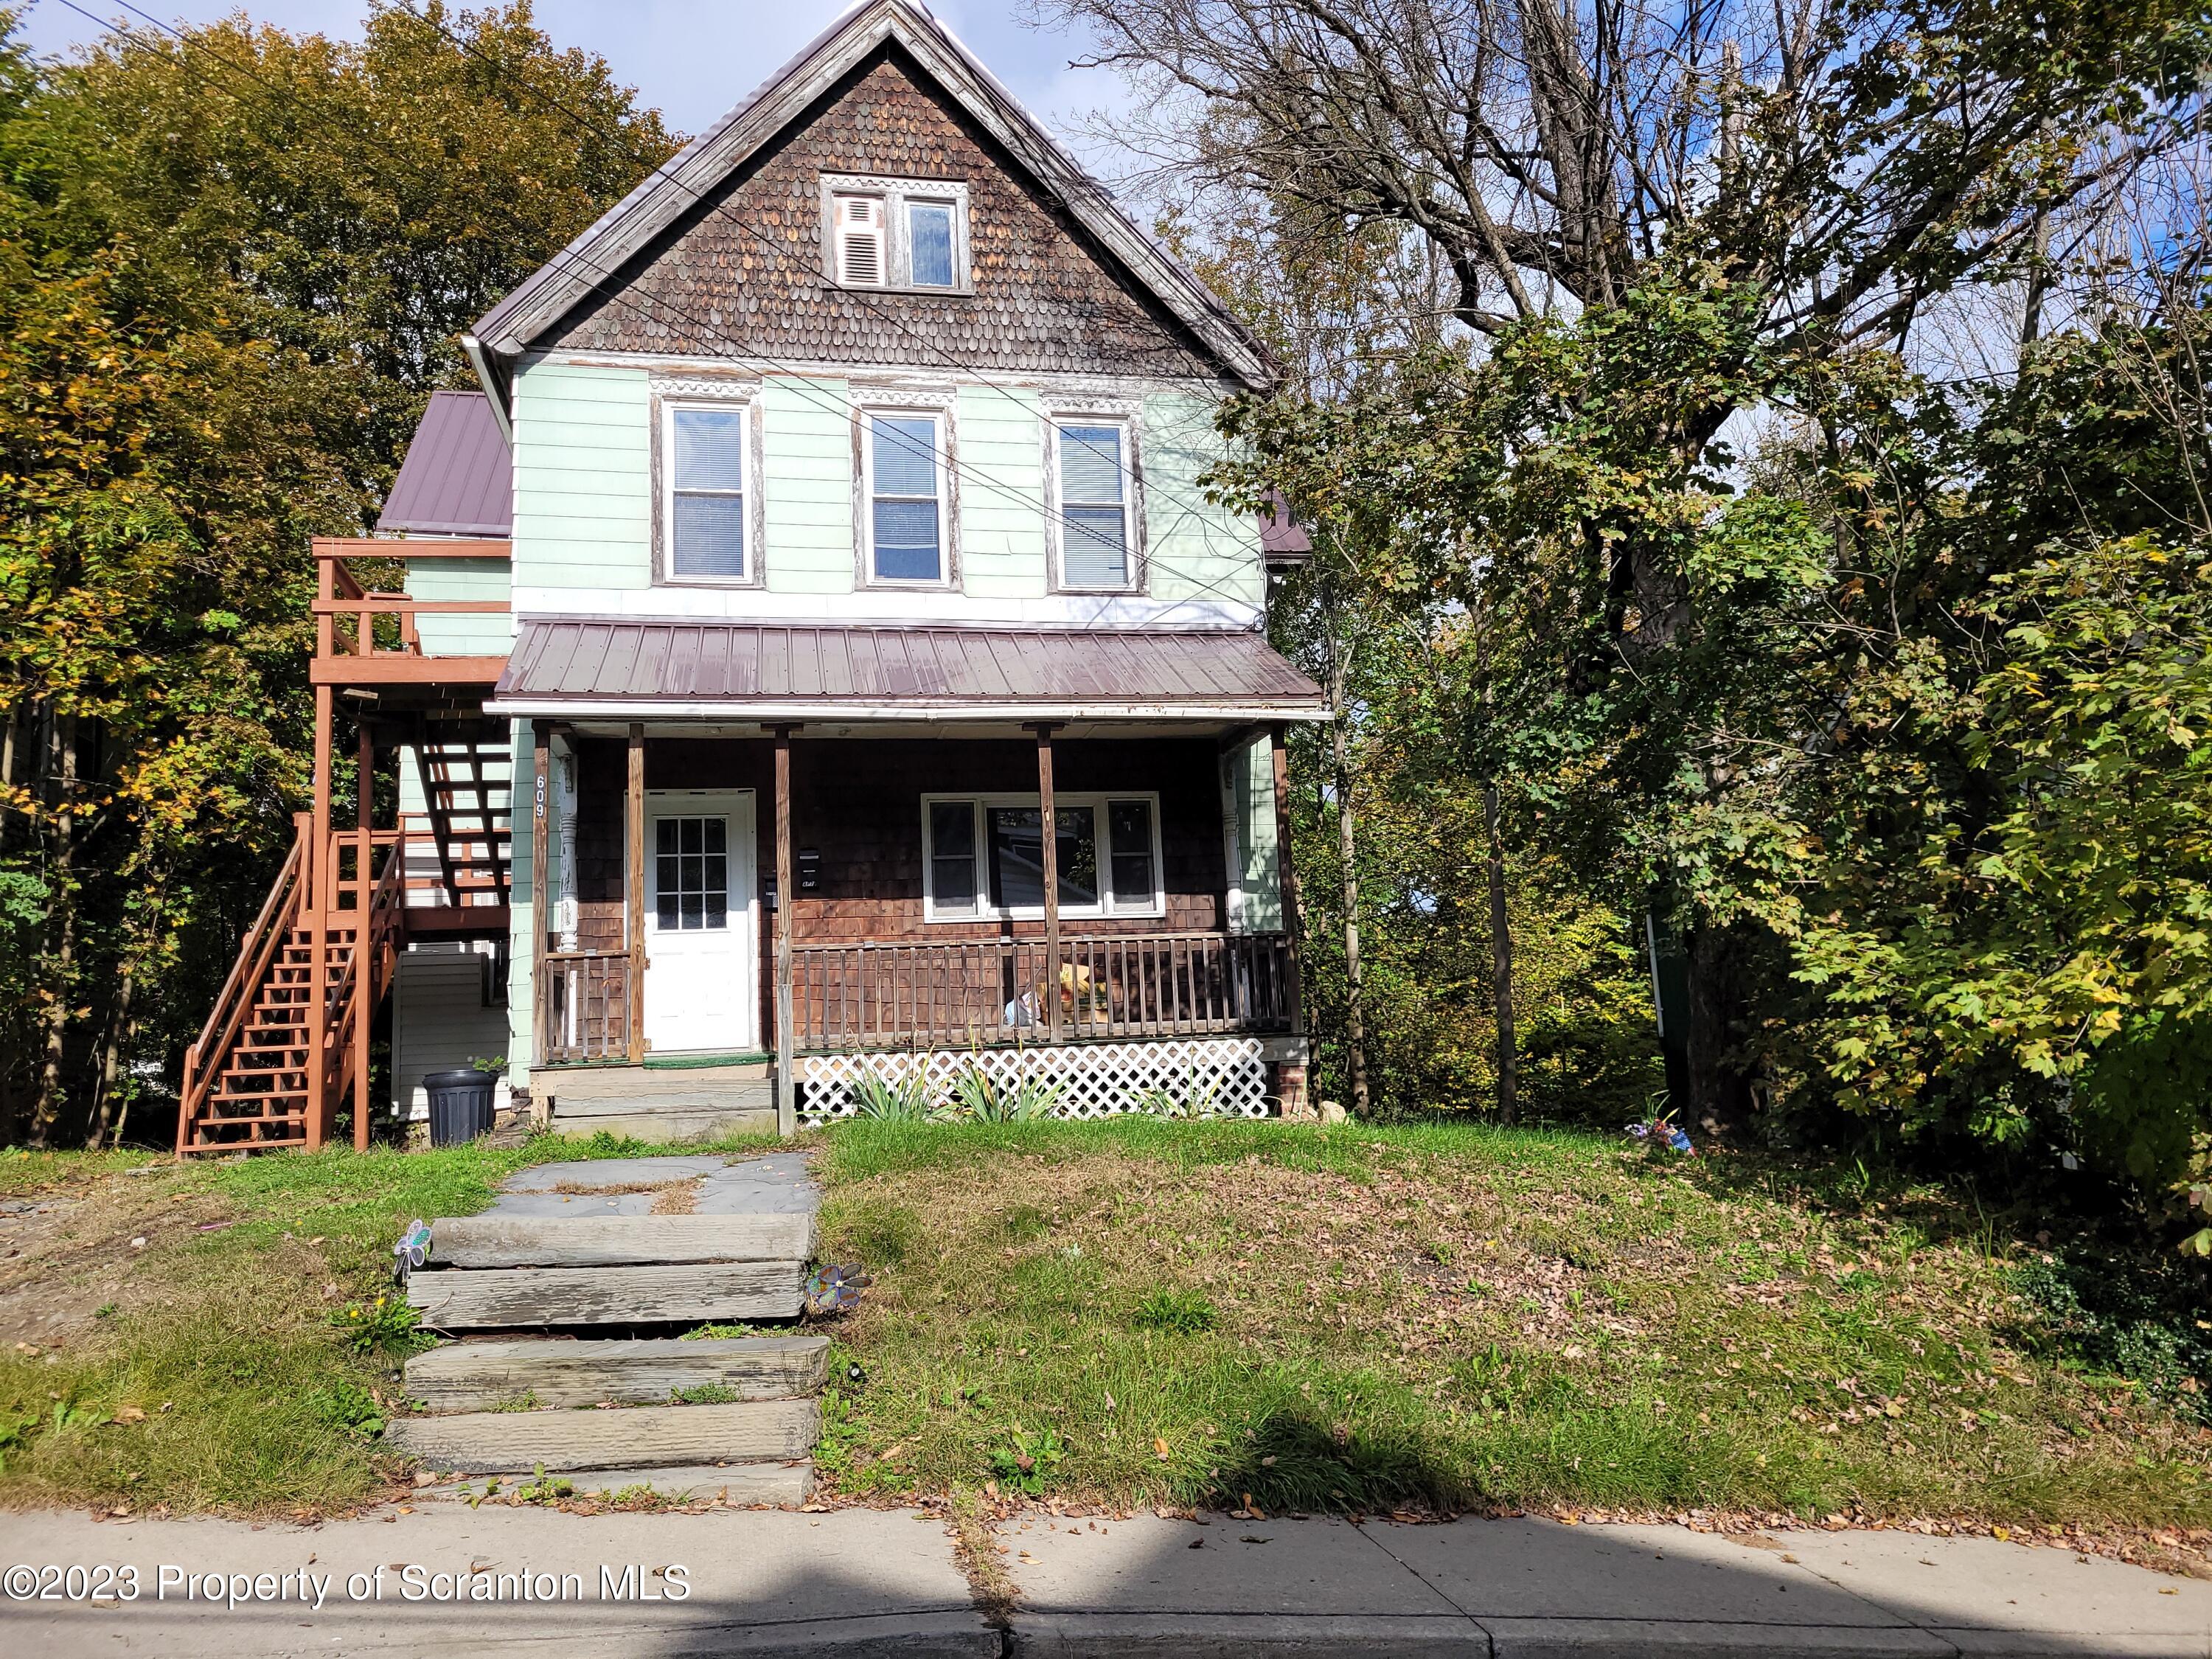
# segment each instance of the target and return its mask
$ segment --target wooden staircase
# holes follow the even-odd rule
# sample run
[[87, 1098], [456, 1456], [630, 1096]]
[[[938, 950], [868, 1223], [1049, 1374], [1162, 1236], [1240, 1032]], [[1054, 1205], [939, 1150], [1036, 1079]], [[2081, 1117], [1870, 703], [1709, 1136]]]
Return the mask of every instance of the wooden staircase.
[[494, 1215], [433, 1222], [430, 1267], [410, 1277], [408, 1297], [428, 1328], [492, 1336], [450, 1343], [407, 1362], [404, 1388], [430, 1414], [391, 1421], [385, 1443], [448, 1477], [522, 1481], [541, 1470], [582, 1492], [641, 1487], [735, 1504], [798, 1504], [808, 1498], [829, 1340], [802, 1332], [698, 1340], [629, 1332], [733, 1321], [796, 1321], [816, 1232], [811, 1213], [536, 1218]]
[[445, 905], [456, 908], [509, 905], [511, 898], [512, 750], [503, 725], [471, 722], [466, 729], [435, 734], [427, 724], [412, 744]]

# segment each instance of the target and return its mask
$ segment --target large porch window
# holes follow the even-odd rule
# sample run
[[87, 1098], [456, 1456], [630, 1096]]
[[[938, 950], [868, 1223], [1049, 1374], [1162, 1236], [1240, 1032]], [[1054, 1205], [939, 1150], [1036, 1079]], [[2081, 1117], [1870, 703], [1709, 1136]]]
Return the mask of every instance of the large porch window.
[[[1044, 908], [1042, 808], [1038, 794], [924, 797], [925, 917], [933, 921], [1042, 917]], [[1062, 917], [1158, 916], [1164, 915], [1158, 795], [1055, 794], [1059, 909]]]

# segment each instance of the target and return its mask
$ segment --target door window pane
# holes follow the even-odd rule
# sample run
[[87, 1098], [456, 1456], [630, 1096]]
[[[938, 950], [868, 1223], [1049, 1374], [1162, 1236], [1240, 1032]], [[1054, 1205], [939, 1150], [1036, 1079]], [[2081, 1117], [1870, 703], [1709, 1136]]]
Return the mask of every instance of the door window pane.
[[875, 574], [879, 580], [924, 581], [941, 580], [943, 569], [936, 419], [930, 417], [876, 416], [872, 418], [872, 523]]
[[1121, 587], [1130, 581], [1122, 429], [1118, 425], [1069, 425], [1060, 428], [1059, 446], [1063, 580], [1072, 587]]
[[972, 801], [933, 803], [930, 811], [931, 892], [935, 908], [941, 912], [966, 913], [975, 910], [976, 896], [976, 868], [975, 853], [975, 813]]
[[671, 411], [671, 573], [678, 575], [742, 577], [746, 574], [744, 488], [747, 415], [744, 409], [678, 408]]
[[951, 204], [917, 202], [908, 204], [909, 252], [912, 284], [920, 287], [952, 287], [956, 281], [953, 237], [953, 210]]
[[728, 888], [726, 819], [718, 817], [665, 817], [656, 820], [654, 836], [655, 914], [658, 927], [666, 932], [724, 928], [728, 925]]
[[1157, 885], [1154, 871], [1152, 807], [1147, 800], [1121, 800], [1109, 803], [1108, 809], [1110, 832], [1113, 908], [1118, 911], [1149, 911], [1153, 906]]

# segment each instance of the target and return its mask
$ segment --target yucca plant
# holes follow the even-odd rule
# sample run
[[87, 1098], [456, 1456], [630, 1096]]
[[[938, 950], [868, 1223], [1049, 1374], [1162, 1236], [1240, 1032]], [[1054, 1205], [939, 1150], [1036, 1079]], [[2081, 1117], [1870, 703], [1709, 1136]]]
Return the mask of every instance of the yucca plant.
[[959, 1115], [972, 1121], [988, 1122], [1024, 1122], [1040, 1121], [1054, 1115], [1065, 1091], [1065, 1080], [1048, 1084], [1038, 1077], [1024, 1077], [1010, 1088], [996, 1083], [981, 1066], [972, 1062], [955, 1076], [952, 1085]]
[[926, 1062], [895, 1081], [872, 1071], [862, 1071], [849, 1085], [857, 1117], [883, 1121], [920, 1122], [928, 1121], [932, 1114], [932, 1092]]

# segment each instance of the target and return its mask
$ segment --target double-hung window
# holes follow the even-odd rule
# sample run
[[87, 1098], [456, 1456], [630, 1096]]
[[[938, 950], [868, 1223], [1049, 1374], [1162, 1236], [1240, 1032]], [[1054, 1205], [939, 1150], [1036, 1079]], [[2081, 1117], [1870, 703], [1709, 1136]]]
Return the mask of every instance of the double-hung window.
[[[931, 920], [1042, 916], [1044, 899], [1042, 821], [1037, 794], [927, 797], [922, 809], [926, 846], [926, 915]], [[1063, 917], [1155, 916], [1164, 914], [1157, 796], [1075, 794], [1054, 796], [1055, 844], [1060, 912]]]
[[943, 415], [932, 411], [871, 411], [864, 416], [865, 527], [868, 575], [876, 583], [940, 585], [947, 580], [945, 464]]
[[1061, 586], [1073, 590], [1118, 591], [1132, 587], [1135, 581], [1133, 471], [1127, 422], [1064, 419], [1054, 424]]
[[969, 273], [966, 185], [956, 182], [837, 176], [823, 179], [828, 275], [839, 286], [855, 289], [884, 289], [963, 293], [968, 289]]
[[750, 577], [747, 533], [750, 408], [743, 403], [670, 403], [664, 405], [663, 466], [665, 483], [663, 511], [666, 572], [674, 578], [744, 580]]

